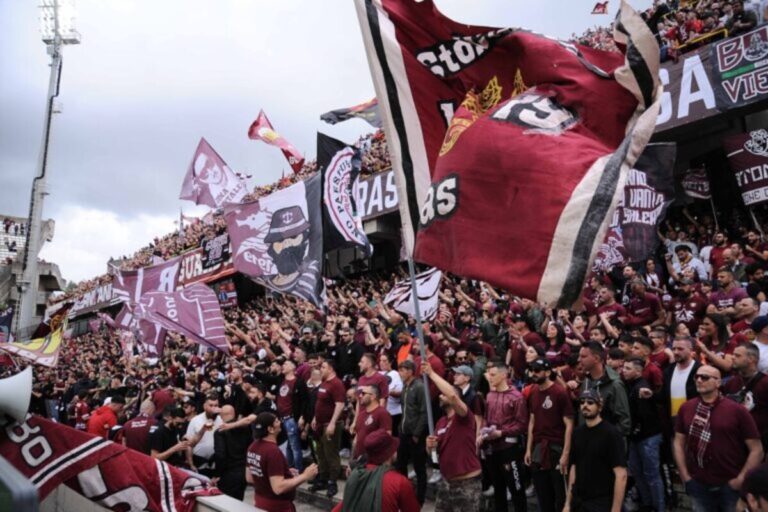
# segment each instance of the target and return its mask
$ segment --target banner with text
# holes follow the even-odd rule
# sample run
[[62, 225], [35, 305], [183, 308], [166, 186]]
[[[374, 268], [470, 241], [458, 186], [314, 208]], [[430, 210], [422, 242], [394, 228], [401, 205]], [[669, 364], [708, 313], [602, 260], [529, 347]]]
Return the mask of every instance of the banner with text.
[[744, 204], [748, 206], [768, 202], [768, 130], [760, 129], [749, 132], [730, 136], [723, 139], [723, 145], [742, 195]]

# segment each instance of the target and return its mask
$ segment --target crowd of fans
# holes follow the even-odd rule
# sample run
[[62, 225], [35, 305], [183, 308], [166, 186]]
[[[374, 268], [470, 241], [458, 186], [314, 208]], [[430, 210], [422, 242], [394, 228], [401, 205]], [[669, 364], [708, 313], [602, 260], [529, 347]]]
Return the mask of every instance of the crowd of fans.
[[[373, 274], [328, 284], [328, 309], [324, 312], [291, 297], [266, 295], [225, 311], [230, 356], [204, 350], [171, 332], [161, 359], [145, 358], [137, 349], [127, 354], [118, 334], [105, 327], [68, 341], [57, 369], [37, 369], [33, 409], [79, 428], [113, 438], [143, 452], [212, 477], [224, 492], [242, 500], [247, 482], [255, 486], [256, 505], [269, 510], [283, 510], [298, 485], [310, 481], [310, 491], [337, 495], [337, 481], [349, 474], [344, 499], [359, 500], [365, 473], [393, 465], [402, 475], [388, 476], [382, 492], [402, 510], [416, 510], [425, 500], [428, 482], [436, 483], [440, 510], [478, 510], [483, 491], [500, 511], [511, 501], [517, 511], [526, 510], [527, 497], [535, 496], [540, 510], [620, 510], [622, 506], [660, 511], [677, 505], [685, 492], [696, 510], [733, 510], [740, 493], [753, 489], [747, 475], [763, 461], [768, 435], [768, 284], [768, 244], [757, 231], [738, 225], [726, 232], [717, 230], [711, 217], [695, 217], [686, 211], [661, 225], [659, 253], [652, 259], [591, 277], [577, 307], [559, 310], [497, 290], [485, 283], [446, 275], [441, 285], [437, 317], [423, 323], [427, 360], [422, 362], [414, 319], [385, 307], [381, 300], [403, 273]], [[434, 435], [427, 431], [427, 410], [436, 418]], [[283, 475], [278, 487], [262, 476]], [[420, 376], [429, 376], [427, 401]], [[437, 464], [430, 463], [429, 451], [437, 451]]]
[[[655, 0], [650, 8], [641, 13], [649, 27], [656, 36], [660, 46], [662, 62], [671, 59], [676, 59], [681, 54], [721, 39], [743, 34], [750, 31], [767, 19], [768, 2], [735, 0], [731, 1], [705, 0], [692, 1], [666, 0]], [[573, 34], [571, 39], [580, 44], [605, 51], [619, 51], [612, 37], [613, 27], [594, 27], [579, 35]]]

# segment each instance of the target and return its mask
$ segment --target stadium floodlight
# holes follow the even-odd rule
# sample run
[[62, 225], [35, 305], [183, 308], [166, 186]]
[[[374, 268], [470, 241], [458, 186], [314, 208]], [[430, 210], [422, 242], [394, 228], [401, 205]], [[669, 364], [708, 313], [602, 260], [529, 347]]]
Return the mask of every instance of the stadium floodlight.
[[43, 134], [37, 174], [33, 180], [22, 265], [22, 274], [17, 283], [20, 303], [16, 309], [15, 326], [18, 339], [25, 339], [36, 317], [39, 279], [37, 258], [43, 243], [41, 234], [42, 224], [42, 214], [45, 197], [48, 193], [47, 184], [48, 151], [52, 135], [52, 115], [62, 110], [57, 103], [59, 91], [64, 45], [79, 44], [81, 38], [74, 25], [75, 17], [75, 7], [74, 0], [41, 0], [40, 11], [40, 27], [43, 42], [47, 45], [47, 52], [51, 59], [49, 84], [43, 129]]
[[42, 0], [40, 7], [40, 28], [43, 42], [50, 45], [56, 42], [57, 35], [61, 44], [80, 44], [80, 35], [75, 28], [76, 11], [74, 0]]

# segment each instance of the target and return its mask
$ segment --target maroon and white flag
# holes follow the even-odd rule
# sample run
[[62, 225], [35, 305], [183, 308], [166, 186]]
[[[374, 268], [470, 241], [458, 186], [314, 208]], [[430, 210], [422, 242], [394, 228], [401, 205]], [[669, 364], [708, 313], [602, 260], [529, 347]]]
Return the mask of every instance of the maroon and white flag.
[[135, 305], [126, 303], [116, 317], [115, 322], [118, 328], [122, 330], [120, 340], [124, 353], [127, 351], [128, 342], [131, 342], [130, 349], [130, 353], [132, 353], [132, 342], [135, 340], [140, 342], [139, 348], [143, 350], [144, 354], [149, 357], [158, 357], [162, 356], [167, 332], [163, 327], [150, 321], [139, 319], [134, 312]]
[[642, 18], [624, 1], [616, 20], [614, 37], [619, 47], [628, 49], [626, 56], [562, 42], [520, 29], [472, 26], [449, 19], [439, 12], [433, 1], [355, 0], [396, 179], [405, 244], [410, 254], [419, 262], [500, 286], [510, 293], [565, 307], [576, 301], [623, 191], [627, 175], [653, 133], [660, 97], [658, 45]]
[[608, 14], [608, 1], [603, 1], [605, 2], [597, 2], [594, 7], [591, 13], [592, 14]]
[[44, 500], [52, 491], [62, 483], [101, 506], [113, 511], [140, 510], [150, 512], [181, 512], [187, 509], [186, 494], [202, 488], [204, 484], [200, 479], [166, 463], [97, 436], [36, 416], [29, 415], [24, 423], [15, 423], [0, 430], [0, 455], [5, 459], [37, 488], [40, 501]]
[[197, 283], [176, 292], [149, 292], [143, 295], [135, 310], [135, 314], [141, 323], [150, 322], [165, 329], [176, 332], [197, 343], [227, 353], [229, 349], [225, 335], [225, 326], [217, 296], [206, 284]]
[[280, 148], [295, 173], [300, 171], [304, 162], [304, 158], [298, 150], [289, 142], [275, 131], [263, 110], [261, 110], [257, 118], [249, 128], [248, 135], [250, 139], [263, 141], [269, 144]]
[[205, 139], [201, 139], [186, 173], [179, 198], [192, 201], [196, 204], [204, 204], [216, 209], [229, 204], [240, 203], [247, 193], [246, 183], [230, 169], [220, 156]]
[[761, 129], [739, 134], [726, 137], [723, 141], [724, 148], [729, 160], [729, 163], [741, 192], [744, 204], [748, 206], [768, 202], [768, 130]]
[[689, 197], [700, 199], [711, 199], [711, 194], [710, 185], [706, 170], [703, 168], [696, 168], [694, 169], [689, 169], [682, 179], [682, 188]]
[[142, 295], [147, 292], [167, 292], [174, 291], [177, 287], [181, 257], [177, 257], [159, 264], [128, 271], [115, 270], [112, 284], [113, 294], [125, 302], [134, 304], [139, 302]]

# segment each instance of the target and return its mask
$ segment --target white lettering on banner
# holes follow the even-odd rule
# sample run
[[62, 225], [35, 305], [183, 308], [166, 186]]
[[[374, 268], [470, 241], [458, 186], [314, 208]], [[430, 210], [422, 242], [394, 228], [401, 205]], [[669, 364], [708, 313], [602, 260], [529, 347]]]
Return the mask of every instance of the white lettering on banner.
[[[53, 450], [44, 435], [40, 433], [42, 429], [38, 426], [32, 428], [26, 421], [23, 423], [14, 423], [6, 427], [6, 433], [11, 442], [22, 445], [20, 450], [25, 462], [29, 467], [34, 468], [38, 466], [46, 460], [53, 454]], [[32, 449], [37, 448], [37, 450]]]
[[168, 317], [172, 320], [176, 320], [178, 317], [178, 312], [174, 298], [170, 296], [165, 296], [165, 306], [167, 310]]
[[737, 182], [740, 187], [743, 187], [759, 181], [768, 180], [768, 164], [762, 164], [736, 172], [736, 176]]
[[763, 202], [768, 201], [768, 187], [763, 187], [761, 188], [742, 193], [742, 197], [745, 205], [749, 205]]
[[431, 186], [427, 191], [425, 199], [420, 211], [420, 225], [424, 228], [437, 218], [444, 218], [450, 216], [455, 210], [458, 203], [458, 188], [459, 184], [457, 175], [449, 175], [438, 183]]
[[456, 37], [452, 40], [442, 41], [431, 47], [423, 49], [416, 55], [416, 59], [435, 75], [441, 77], [450, 76], [469, 66], [494, 46], [497, 41], [512, 30], [508, 28], [491, 31], [487, 33], [470, 36]]
[[112, 300], [113, 296], [112, 283], [107, 283], [85, 293], [75, 301], [69, 313], [77, 312], [83, 309], [95, 306], [99, 304], [108, 302]]
[[386, 183], [385, 190], [384, 203], [385, 209], [396, 208], [398, 205], [398, 198], [394, 172], [389, 172], [386, 176]]
[[[757, 96], [768, 93], [768, 67], [745, 75], [741, 75], [731, 80], [723, 80], [722, 85], [728, 96], [730, 101], [734, 103], [751, 99]], [[762, 65], [765, 66], [768, 62], [763, 60]], [[761, 63], [755, 63], [755, 68]]]
[[[703, 101], [706, 109], [714, 109], [716, 105], [715, 100], [714, 92], [705, 69], [698, 54], [696, 54], [684, 60], [682, 79], [681, 78], [679, 105], [678, 112], [678, 119], [686, 118], [689, 114], [691, 104], [699, 101]], [[692, 91], [695, 84], [696, 92]]]
[[174, 291], [174, 284], [177, 270], [177, 266], [174, 265], [169, 267], [162, 270], [160, 276], [160, 284], [157, 291], [170, 292]]
[[203, 274], [202, 257], [203, 249], [197, 249], [194, 251], [189, 253], [183, 257], [180, 266], [180, 270], [179, 281], [185, 283], [190, 281]]
[[389, 170], [384, 172], [378, 173], [368, 178], [359, 180], [354, 192], [357, 198], [358, 209], [365, 220], [396, 210], [398, 203], [398, 194], [393, 170]]

